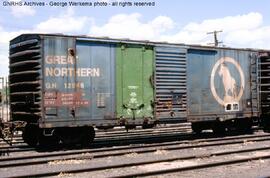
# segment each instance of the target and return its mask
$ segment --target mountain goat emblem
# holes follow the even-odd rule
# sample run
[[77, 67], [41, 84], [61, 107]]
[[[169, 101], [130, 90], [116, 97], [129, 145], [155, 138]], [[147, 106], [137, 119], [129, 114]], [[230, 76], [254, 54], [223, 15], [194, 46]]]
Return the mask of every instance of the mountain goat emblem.
[[[241, 98], [243, 94], [245, 85], [245, 80], [243, 72], [241, 67], [239, 63], [234, 60], [233, 58], [227, 57], [223, 57], [216, 62], [213, 68], [211, 73], [210, 86], [212, 94], [219, 104], [223, 105], [224, 107], [227, 103], [238, 102]], [[216, 90], [215, 81], [215, 76], [217, 72], [221, 78], [224, 89], [224, 94], [223, 98], [218, 95]], [[231, 75], [233, 74], [228, 66], [229, 63], [234, 65], [238, 72], [240, 76], [240, 85], [238, 84], [237, 86], [237, 82], [235, 76]]]

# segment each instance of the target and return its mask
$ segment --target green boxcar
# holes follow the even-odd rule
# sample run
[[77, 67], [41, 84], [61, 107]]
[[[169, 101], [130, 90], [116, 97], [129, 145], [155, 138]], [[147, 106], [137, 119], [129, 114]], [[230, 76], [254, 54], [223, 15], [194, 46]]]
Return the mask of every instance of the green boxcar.
[[117, 106], [116, 108], [117, 118], [130, 119], [138, 118], [142, 118], [153, 119], [153, 108], [152, 103], [154, 100], [154, 92], [152, 83], [153, 73], [153, 64], [154, 60], [153, 53], [153, 48], [148, 46], [141, 45], [125, 44], [121, 44], [117, 46], [116, 55], [116, 100]]

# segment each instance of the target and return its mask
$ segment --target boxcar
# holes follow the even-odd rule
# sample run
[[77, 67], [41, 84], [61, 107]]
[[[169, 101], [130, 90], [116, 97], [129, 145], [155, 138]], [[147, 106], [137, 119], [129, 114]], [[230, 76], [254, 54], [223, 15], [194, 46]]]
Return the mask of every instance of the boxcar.
[[126, 42], [118, 40], [78, 37], [57, 35], [28, 34], [19, 36], [10, 42], [10, 100], [12, 121], [25, 121], [27, 124], [23, 133], [23, 137], [26, 142], [31, 145], [53, 143], [61, 141], [68, 143], [77, 142], [89, 143], [94, 137], [94, 126], [104, 128], [119, 125], [133, 126], [136, 125], [148, 125], [153, 124], [154, 117], [153, 106], [154, 99], [153, 80], [153, 59], [154, 52], [152, 46], [142, 42]]
[[127, 128], [141, 125], [146, 128], [158, 122], [183, 122], [188, 121], [192, 122], [192, 129], [198, 133], [204, 129], [210, 128], [218, 132], [228, 129], [237, 127], [244, 130], [250, 128], [254, 118], [267, 117], [269, 113], [269, 78], [270, 74], [269, 59], [269, 52], [258, 50], [209, 47], [179, 44], [173, 44], [143, 41], [135, 41], [123, 39], [96, 38], [90, 37], [41, 34], [23, 34], [10, 41], [10, 104], [12, 121], [23, 121], [27, 123], [23, 133], [24, 141], [33, 146], [39, 144], [55, 144], [61, 141], [67, 143], [78, 143], [89, 144], [94, 138], [95, 134], [94, 127], [101, 128], [107, 128], [123, 124]]

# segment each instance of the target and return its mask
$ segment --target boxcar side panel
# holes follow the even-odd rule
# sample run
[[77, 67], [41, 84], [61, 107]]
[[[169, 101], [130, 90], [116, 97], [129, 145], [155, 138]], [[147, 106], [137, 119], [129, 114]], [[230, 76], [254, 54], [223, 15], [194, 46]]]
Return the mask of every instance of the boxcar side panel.
[[153, 74], [153, 51], [152, 47], [148, 47], [140, 45], [128, 45], [124, 44], [117, 47], [116, 75], [117, 75], [116, 81], [117, 101], [117, 117], [129, 119], [134, 117], [137, 118], [153, 118], [153, 112], [152, 103], [154, 99], [153, 96], [153, 87], [151, 83], [151, 79]]
[[78, 41], [74, 38], [52, 37], [44, 39], [44, 97], [45, 123], [54, 123], [54, 126], [77, 126], [97, 123], [101, 120], [115, 118], [114, 114], [115, 110], [115, 87], [114, 83], [115, 79], [114, 70], [115, 64], [115, 49], [114, 45], [83, 41]]
[[254, 114], [251, 109], [252, 105], [251, 100], [250, 79], [251, 75], [250, 56], [250, 51], [233, 50], [219, 49], [214, 50], [188, 49], [188, 78], [187, 82], [188, 86], [188, 114], [189, 120], [198, 118], [205, 119], [214, 119], [218, 118], [227, 119], [238, 117], [250, 117]]
[[115, 118], [114, 114], [115, 110], [115, 52], [115, 46], [111, 44], [103, 44], [84, 42], [77, 42], [77, 54], [78, 56], [77, 69], [86, 69], [86, 76], [77, 77], [77, 81], [81, 82], [84, 86], [83, 89], [85, 94], [84, 98], [90, 101], [89, 106], [91, 107], [81, 107], [79, 113], [81, 118], [89, 119], [89, 115], [93, 119], [111, 119]]
[[[68, 63], [68, 49], [74, 49], [74, 39], [65, 37], [45, 37], [44, 40], [43, 71], [43, 96], [44, 116], [45, 122], [66, 121], [75, 119], [71, 116], [73, 108], [68, 106], [68, 103], [73, 100], [74, 97], [68, 98], [68, 94], [74, 95], [72, 94], [75, 93], [75, 88], [71, 88], [65, 87], [66, 83], [75, 83], [74, 66], [74, 61]], [[70, 68], [71, 72], [67, 72]]]
[[156, 47], [155, 50], [155, 108], [155, 112], [156, 116], [159, 120], [170, 121], [175, 120], [182, 121], [186, 121], [186, 103], [187, 99], [186, 90], [186, 56], [187, 50], [182, 47]]

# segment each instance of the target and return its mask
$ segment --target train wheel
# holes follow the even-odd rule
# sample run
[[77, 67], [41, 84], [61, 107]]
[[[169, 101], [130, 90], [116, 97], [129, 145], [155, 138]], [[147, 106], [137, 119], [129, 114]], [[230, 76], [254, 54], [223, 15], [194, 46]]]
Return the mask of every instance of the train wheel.
[[247, 133], [252, 132], [252, 126], [253, 124], [252, 119], [246, 118], [241, 120], [240, 119], [237, 123], [236, 121], [236, 128], [238, 132], [243, 133]]
[[128, 130], [126, 131], [136, 129], [136, 125], [125, 125], [125, 129]]
[[39, 146], [41, 146], [43, 148], [52, 148], [58, 146], [60, 141], [57, 136], [54, 135], [50, 136], [44, 136], [43, 133], [40, 133], [39, 138]]
[[77, 127], [73, 128], [59, 128], [56, 130], [56, 134], [65, 146], [74, 146], [78, 144], [81, 144], [85, 146], [87, 145], [87, 146], [93, 142], [95, 135], [95, 131], [93, 127]]
[[82, 130], [78, 128], [68, 128], [62, 127], [64, 128], [60, 128], [56, 129], [56, 134], [64, 145], [67, 146], [74, 146], [74, 145], [79, 143], [80, 141], [80, 137], [82, 133]]
[[25, 128], [24, 129], [22, 136], [25, 143], [26, 142], [29, 146], [33, 147], [36, 147], [38, 142], [39, 129], [38, 126], [31, 124], [27, 124]]
[[261, 118], [261, 120], [264, 132], [265, 132], [269, 133], [270, 131], [270, 126], [269, 117], [264, 116], [264, 117]]
[[216, 125], [215, 123], [212, 129], [214, 133], [218, 135], [222, 135], [225, 134], [226, 129], [225, 124], [221, 122], [217, 122]]
[[142, 125], [142, 129], [150, 129], [155, 127], [157, 125], [153, 123], [154, 124], [144, 124]]
[[82, 131], [82, 138], [81, 142], [83, 146], [88, 146], [94, 141], [95, 135], [95, 131], [93, 127], [84, 127]]
[[200, 134], [201, 133], [203, 129], [202, 130], [201, 124], [194, 122], [196, 123], [192, 123], [191, 128], [192, 126], [192, 131], [196, 133], [196, 134]]

